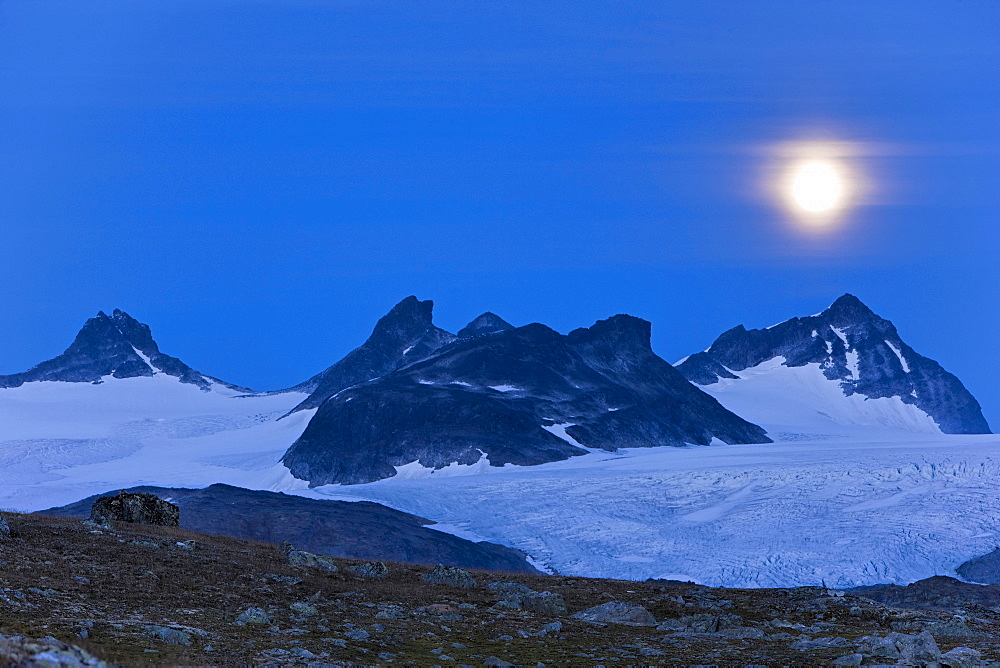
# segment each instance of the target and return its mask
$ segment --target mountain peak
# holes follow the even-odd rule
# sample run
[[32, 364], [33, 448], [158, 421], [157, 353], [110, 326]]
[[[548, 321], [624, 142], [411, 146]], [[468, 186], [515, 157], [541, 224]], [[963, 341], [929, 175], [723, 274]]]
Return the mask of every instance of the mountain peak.
[[[891, 322], [880, 317], [855, 296], [849, 293], [841, 296], [829, 307], [817, 315], [793, 318], [765, 329], [734, 328], [720, 335], [705, 353], [687, 357], [677, 368], [686, 378], [705, 387], [712, 387], [721, 379], [737, 380], [737, 386], [752, 387], [765, 375], [783, 373], [790, 378], [811, 374], [809, 382], [830, 382], [845, 397], [838, 407], [823, 406], [817, 414], [830, 415], [841, 411], [859, 424], [891, 424], [909, 430], [939, 429], [947, 433], [990, 433], [978, 403], [960, 381], [934, 361], [917, 353], [902, 340]], [[772, 364], [744, 377], [733, 374], [766, 364]], [[865, 401], [863, 405], [849, 399], [853, 395], [861, 395]]]
[[821, 315], [828, 316], [840, 321], [864, 321], [879, 317], [857, 297], [849, 293], [845, 293], [831, 304]]
[[[180, 360], [161, 353], [148, 325], [138, 321], [119, 309], [115, 309], [110, 317], [102, 310], [84, 323], [72, 343], [61, 355], [41, 363], [26, 372], [0, 377], [0, 387], [17, 387], [26, 382], [41, 381], [84, 382], [99, 383], [109, 376], [116, 378], [132, 378], [142, 376], [153, 376], [160, 373], [175, 377], [182, 382], [196, 385], [205, 390], [211, 389], [211, 380], [189, 367]], [[251, 390], [229, 386], [244, 391]]]
[[591, 342], [603, 340], [623, 348], [638, 346], [642, 348], [650, 348], [651, 326], [650, 322], [637, 317], [625, 314], [620, 314], [596, 322], [591, 327], [574, 330], [568, 335], [571, 341], [578, 342]]
[[309, 396], [300, 403], [293, 411], [317, 407], [327, 399], [349, 386], [384, 375], [400, 367], [424, 358], [439, 348], [455, 339], [453, 335], [433, 325], [433, 300], [422, 301], [411, 295], [398, 303], [384, 316], [378, 320], [369, 338], [360, 346], [349, 353], [342, 359], [302, 384], [291, 389], [309, 392]]
[[456, 334], [460, 338], [465, 338], [493, 333], [513, 329], [512, 325], [493, 313], [488, 311], [475, 318]]

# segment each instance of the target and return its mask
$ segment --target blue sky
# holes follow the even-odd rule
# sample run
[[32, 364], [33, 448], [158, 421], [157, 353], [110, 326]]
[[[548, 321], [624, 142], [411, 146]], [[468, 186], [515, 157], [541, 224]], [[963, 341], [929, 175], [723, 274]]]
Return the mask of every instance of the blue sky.
[[[701, 348], [732, 325], [762, 326], [819, 310], [849, 291], [896, 324], [905, 340], [958, 375], [980, 400], [992, 425], [1000, 429], [996, 352], [1000, 186], [1000, 3], [989, 1], [556, 3], [352, 2], [32, 2], [0, 2], [0, 227], [3, 231], [0, 373], [18, 372], [65, 349], [85, 317], [119, 307], [151, 325], [163, 349], [207, 373], [263, 390], [291, 385], [326, 367], [364, 339], [377, 318], [407, 294], [435, 300], [438, 324], [453, 331], [486, 309], [520, 325], [539, 320], [563, 332], [622, 311], [652, 320], [655, 350], [671, 361]], [[773, 181], [774, 147], [796, 141], [843, 141], [859, 148], [850, 163], [869, 187], [835, 232], [804, 235], [761, 184]]]

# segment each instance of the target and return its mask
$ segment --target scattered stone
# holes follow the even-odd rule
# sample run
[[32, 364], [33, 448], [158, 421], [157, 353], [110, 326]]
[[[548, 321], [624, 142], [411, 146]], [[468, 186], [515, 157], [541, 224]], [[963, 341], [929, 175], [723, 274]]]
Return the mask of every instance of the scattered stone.
[[175, 527], [179, 525], [179, 509], [176, 505], [163, 500], [153, 494], [145, 493], [131, 493], [123, 490], [116, 496], [101, 497], [93, 503], [90, 520], [99, 525], [110, 525], [111, 521]]
[[287, 553], [287, 562], [293, 566], [300, 566], [331, 573], [339, 571], [331, 557], [300, 550], [292, 550]]
[[356, 641], [362, 641], [370, 639], [370, 634], [363, 629], [354, 629], [347, 632], [345, 635], [348, 639]]
[[250, 607], [239, 615], [234, 622], [239, 625], [254, 624], [270, 624], [272, 620], [266, 611], [262, 608], [254, 607]]
[[985, 634], [974, 631], [960, 618], [954, 618], [947, 621], [932, 623], [925, 626], [925, 630], [936, 636], [973, 637], [983, 637]]
[[379, 619], [402, 619], [406, 617], [406, 610], [402, 606], [387, 604], [379, 606], [379, 612], [374, 616]]
[[499, 658], [494, 656], [490, 656], [481, 664], [485, 667], [498, 668], [515, 668], [515, 664], [511, 663]]
[[520, 602], [526, 596], [537, 593], [535, 591], [520, 583], [509, 581], [492, 582], [486, 587], [498, 597], [503, 600]]
[[423, 579], [427, 582], [435, 584], [442, 584], [465, 588], [471, 588], [476, 586], [476, 582], [469, 572], [463, 569], [457, 567], [438, 565], [430, 572], [423, 575]]
[[6, 519], [0, 516], [0, 540], [7, 539], [11, 538], [11, 530], [9, 525]]
[[571, 615], [575, 618], [592, 623], [608, 623], [637, 626], [656, 626], [657, 622], [651, 613], [642, 606], [634, 603], [619, 601], [611, 601]]
[[150, 548], [153, 549], [157, 549], [161, 547], [159, 543], [151, 540], [135, 539], [128, 541], [129, 546], [130, 545]]
[[318, 609], [312, 604], [305, 602], [292, 602], [289, 607], [295, 613], [306, 617], [318, 614]]
[[293, 586], [301, 583], [303, 581], [300, 577], [275, 574], [264, 574], [262, 577], [287, 586]]
[[147, 625], [144, 630], [145, 634], [149, 637], [158, 640], [171, 644], [191, 646], [191, 634], [182, 631], [158, 625]]
[[943, 665], [952, 668], [981, 668], [984, 664], [981, 653], [974, 649], [966, 647], [957, 647], [941, 655], [939, 662]]
[[32, 640], [22, 635], [10, 635], [0, 634], [0, 655], [3, 665], [18, 666], [52, 666], [60, 668], [108, 668], [108, 664], [96, 658], [77, 646], [67, 644], [50, 637]]
[[564, 599], [561, 595], [545, 591], [546, 592], [534, 593], [529, 594], [522, 599], [521, 604], [522, 608], [528, 611], [542, 614], [557, 615], [563, 615], [568, 614], [568, 609]]
[[841, 637], [822, 637], [811, 639], [802, 639], [795, 642], [790, 645], [790, 649], [805, 650], [823, 649], [845, 647], [849, 646], [853, 644], [846, 639]]
[[386, 579], [389, 575], [389, 569], [382, 561], [373, 561], [359, 565], [350, 567], [349, 570], [359, 577], [378, 579]]
[[72, 576], [72, 579], [82, 584], [91, 584], [91, 580], [89, 578], [82, 576]]
[[186, 540], [184, 541], [179, 541], [175, 543], [175, 547], [184, 550], [190, 551], [196, 549], [196, 541], [192, 540]]
[[847, 666], [852, 667], [861, 666], [864, 659], [863, 654], [854, 653], [841, 656], [833, 660], [830, 665], [835, 666]]
[[538, 637], [544, 637], [551, 633], [558, 633], [562, 628], [562, 623], [557, 621], [545, 625], [536, 633], [531, 635]]

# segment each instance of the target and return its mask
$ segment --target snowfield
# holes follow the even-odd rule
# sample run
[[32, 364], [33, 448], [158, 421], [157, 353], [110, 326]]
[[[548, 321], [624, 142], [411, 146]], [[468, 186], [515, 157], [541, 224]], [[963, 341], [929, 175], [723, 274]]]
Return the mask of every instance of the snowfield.
[[31, 511], [68, 503], [92, 494], [140, 484], [203, 487], [219, 481], [259, 489], [292, 488], [299, 484], [278, 461], [303, 430], [315, 411], [302, 411], [281, 421], [276, 420], [307, 396], [300, 393], [243, 396], [219, 384], [208, 392], [161, 373], [156, 376], [121, 379], [107, 378], [104, 383], [32, 382], [12, 389], [0, 389], [0, 508], [21, 511]]
[[800, 379], [759, 368], [742, 372], [746, 378], [705, 388], [733, 410], [768, 429], [777, 444], [641, 448], [611, 453], [593, 450], [583, 456], [535, 467], [491, 467], [486, 460], [435, 472], [411, 462], [395, 478], [368, 484], [309, 489], [278, 462], [314, 413], [303, 411], [278, 420], [306, 396], [298, 393], [240, 396], [219, 385], [209, 393], [166, 376], [106, 380], [103, 384], [40, 382], [0, 391], [0, 508], [29, 512], [71, 502], [92, 494], [140, 484], [199, 487], [219, 482], [322, 499], [372, 500], [440, 522], [435, 528], [469, 538], [486, 539], [525, 550], [535, 563], [564, 574], [634, 579], [670, 578], [731, 587], [815, 585], [842, 587], [883, 582], [905, 583], [936, 574], [954, 575], [956, 565], [1000, 546], [1000, 436], [945, 436], [899, 400], [862, 400], [829, 394], [836, 386], [804, 367], [792, 370]]

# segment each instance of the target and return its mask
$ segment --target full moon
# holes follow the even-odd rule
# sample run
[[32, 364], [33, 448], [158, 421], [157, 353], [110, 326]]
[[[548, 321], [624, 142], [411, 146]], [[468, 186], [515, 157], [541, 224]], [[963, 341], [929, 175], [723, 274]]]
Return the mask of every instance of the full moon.
[[828, 161], [818, 160], [812, 160], [801, 163], [794, 170], [791, 182], [791, 196], [797, 206], [810, 213], [821, 213], [828, 212], [835, 208], [841, 200], [843, 192], [843, 187], [841, 179], [834, 165]]

